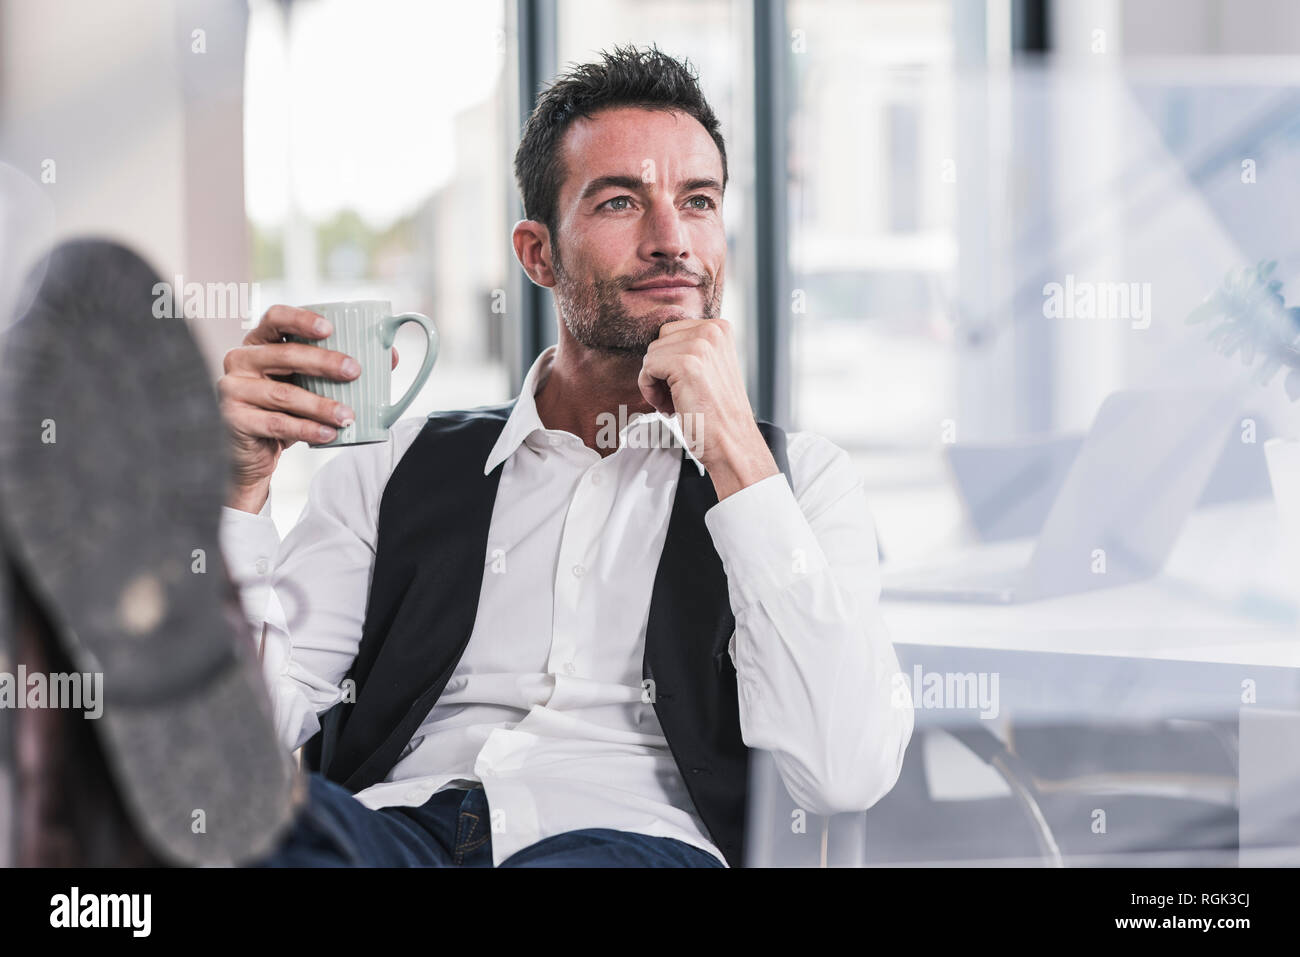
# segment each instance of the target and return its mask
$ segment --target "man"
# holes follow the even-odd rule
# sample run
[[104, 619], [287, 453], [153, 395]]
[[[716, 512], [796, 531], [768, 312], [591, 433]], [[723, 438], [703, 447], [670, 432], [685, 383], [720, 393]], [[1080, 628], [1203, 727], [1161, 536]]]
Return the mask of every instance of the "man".
[[[294, 442], [329, 440], [354, 412], [279, 379], [293, 370], [345, 380], [359, 374], [349, 357], [282, 340], [289, 333], [318, 339], [329, 332], [320, 316], [276, 305], [226, 361], [220, 392], [236, 444], [237, 483], [223, 525], [224, 546], [262, 641], [281, 739], [290, 749], [303, 745], [339, 788], [315, 780], [314, 798], [334, 806], [367, 863], [423, 860], [401, 833], [410, 821], [451, 841], [454, 863], [616, 864], [739, 864], [746, 746], [770, 750], [796, 805], [821, 815], [867, 809], [894, 785], [911, 732], [912, 712], [890, 700], [898, 663], [879, 618], [875, 537], [860, 483], [845, 453], [816, 435], [759, 428], [747, 399], [730, 325], [719, 318], [727, 248], [721, 202], [728, 177], [720, 126], [688, 68], [658, 51], [623, 48], [561, 77], [539, 98], [515, 157], [526, 217], [512, 232], [515, 254], [531, 281], [555, 291], [559, 342], [534, 361], [517, 401], [492, 412], [475, 460], [453, 463], [477, 483], [438, 486], [450, 463], [430, 445], [464, 419], [403, 420], [388, 444], [351, 449], [321, 469], [300, 522], [281, 544], [268, 514], [270, 478], [281, 450]], [[447, 659], [401, 702], [415, 714], [356, 732], [362, 714], [388, 706], [394, 682], [374, 678], [401, 628], [432, 635], [460, 614], [467, 635], [430, 640]], [[421, 561], [467, 495], [485, 494], [480, 532], [464, 538], [458, 612], [441, 593], [454, 585], [421, 573]], [[716, 657], [692, 649], [714, 640], [709, 619], [720, 603], [725, 625]], [[685, 590], [721, 560], [715, 594]], [[330, 852], [289, 850], [282, 862], [317, 863]], [[399, 544], [405, 521], [425, 522], [417, 544]], [[703, 561], [671, 594], [673, 567]], [[440, 510], [426, 501], [455, 488], [458, 504]], [[674, 606], [677, 637], [658, 634]], [[707, 501], [691, 513], [682, 500], [703, 493]]]

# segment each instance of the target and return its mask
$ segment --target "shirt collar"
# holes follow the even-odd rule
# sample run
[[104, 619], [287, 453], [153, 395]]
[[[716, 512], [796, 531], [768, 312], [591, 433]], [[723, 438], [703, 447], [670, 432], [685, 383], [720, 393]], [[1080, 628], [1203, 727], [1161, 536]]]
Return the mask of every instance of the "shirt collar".
[[[535, 394], [548, 375], [558, 347], [554, 344], [543, 351], [534, 361], [527, 374], [519, 395], [509, 415], [505, 425], [485, 464], [484, 475], [488, 475], [500, 464], [510, 457], [525, 440], [534, 433], [546, 431], [536, 409]], [[696, 465], [701, 476], [706, 475], [706, 469], [690, 450], [682, 432], [679, 414], [667, 418], [657, 411], [628, 415], [626, 423], [620, 430], [620, 446], [627, 444], [627, 435], [635, 430], [649, 430], [653, 423], [660, 422]]]

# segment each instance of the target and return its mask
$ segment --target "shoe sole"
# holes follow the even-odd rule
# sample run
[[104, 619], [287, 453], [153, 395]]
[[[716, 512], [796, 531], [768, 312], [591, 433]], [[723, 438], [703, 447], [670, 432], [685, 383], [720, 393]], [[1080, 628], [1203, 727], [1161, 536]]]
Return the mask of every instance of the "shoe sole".
[[220, 554], [218, 529], [228, 473], [224, 428], [205, 364], [183, 318], [154, 317], [156, 273], [133, 253], [108, 243], [87, 240], [56, 248], [36, 301], [0, 344], [0, 535], [55, 627], [58, 639], [79, 672], [102, 674], [103, 715], [94, 723], [129, 812], [144, 838], [158, 854], [180, 865], [231, 865], [255, 860], [272, 850], [290, 822], [293, 763], [276, 738], [269, 699]]

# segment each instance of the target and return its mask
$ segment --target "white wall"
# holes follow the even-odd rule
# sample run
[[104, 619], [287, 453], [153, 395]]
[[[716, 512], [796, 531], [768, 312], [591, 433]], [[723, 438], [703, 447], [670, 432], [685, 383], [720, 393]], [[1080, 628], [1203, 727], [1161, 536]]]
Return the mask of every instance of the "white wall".
[[[53, 206], [56, 239], [92, 234], [117, 239], [139, 251], [167, 278], [179, 273], [194, 281], [243, 282], [247, 277], [247, 235], [243, 209], [242, 74], [246, 8], [233, 0], [39, 0], [0, 0], [0, 158], [39, 184]], [[240, 338], [238, 317], [227, 320], [198, 320], [192, 325], [215, 370], [219, 354]], [[204, 29], [205, 53], [192, 52], [192, 30]], [[53, 159], [55, 181], [42, 183], [42, 163]]]

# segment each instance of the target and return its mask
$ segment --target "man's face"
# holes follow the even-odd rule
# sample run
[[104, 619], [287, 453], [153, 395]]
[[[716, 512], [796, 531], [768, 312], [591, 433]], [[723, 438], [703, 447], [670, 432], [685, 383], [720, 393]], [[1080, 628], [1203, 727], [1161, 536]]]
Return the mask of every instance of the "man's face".
[[643, 356], [665, 322], [683, 318], [718, 318], [723, 285], [726, 240], [722, 216], [722, 161], [716, 145], [702, 125], [686, 113], [630, 108], [608, 109], [572, 123], [561, 146], [565, 172], [557, 207], [558, 243], [553, 236], [552, 250], [558, 308], [567, 328], [577, 341], [596, 351]]

